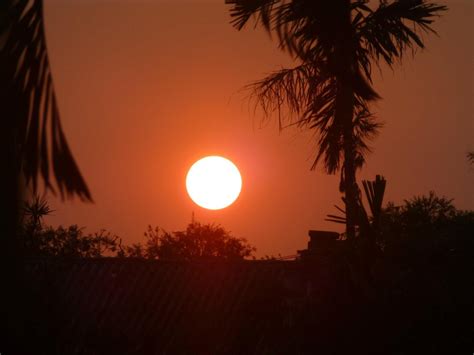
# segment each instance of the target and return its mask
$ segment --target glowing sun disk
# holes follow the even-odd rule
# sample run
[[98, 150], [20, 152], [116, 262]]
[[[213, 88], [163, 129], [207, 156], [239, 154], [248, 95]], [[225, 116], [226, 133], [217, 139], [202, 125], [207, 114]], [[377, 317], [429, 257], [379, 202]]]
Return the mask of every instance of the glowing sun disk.
[[240, 173], [236, 166], [228, 159], [218, 156], [209, 156], [196, 161], [189, 170], [186, 179], [186, 187], [189, 195], [194, 202], [200, 206], [207, 209], [216, 210], [227, 207], [235, 201], [241, 192], [242, 182]]

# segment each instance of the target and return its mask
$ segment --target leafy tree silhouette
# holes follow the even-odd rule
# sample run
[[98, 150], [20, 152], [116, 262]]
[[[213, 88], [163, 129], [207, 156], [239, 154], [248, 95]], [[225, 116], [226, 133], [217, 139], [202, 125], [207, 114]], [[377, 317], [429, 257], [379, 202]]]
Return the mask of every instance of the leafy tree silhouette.
[[466, 253], [473, 251], [474, 233], [474, 212], [459, 210], [453, 205], [453, 200], [438, 196], [432, 191], [427, 195], [416, 196], [410, 199], [405, 200], [403, 204], [398, 206], [393, 203], [388, 203], [382, 214], [381, 221], [381, 239], [382, 247], [387, 250], [392, 250], [409, 255], [414, 259], [430, 250], [438, 249], [448, 254], [456, 250]]
[[158, 227], [152, 228], [150, 225], [145, 233], [146, 240], [145, 245], [139, 243], [122, 248], [122, 253], [118, 256], [123, 256], [165, 260], [194, 260], [216, 258], [234, 260], [252, 257], [255, 250], [246, 239], [232, 236], [230, 232], [218, 225], [210, 224], [203, 224], [194, 221], [187, 225], [186, 231], [180, 231], [169, 233]]
[[39, 257], [94, 258], [108, 256], [169, 260], [191, 260], [215, 258], [233, 260], [253, 257], [255, 249], [246, 239], [234, 237], [231, 233], [219, 225], [209, 224], [204, 224], [194, 221], [190, 223], [184, 231], [178, 231], [170, 233], [158, 227], [154, 228], [150, 226], [144, 234], [146, 242], [123, 245], [121, 238], [104, 230], [93, 233], [85, 233], [83, 229], [75, 225], [54, 228], [44, 224], [43, 219], [53, 212], [45, 198], [36, 195], [33, 199], [24, 203], [20, 235], [26, 256]]
[[90, 234], [85, 233], [83, 229], [76, 225], [65, 227], [60, 226], [56, 228], [51, 227], [44, 224], [43, 219], [53, 212], [46, 199], [36, 196], [30, 201], [26, 201], [24, 205], [22, 219], [19, 236], [23, 244], [24, 255], [30, 257], [55, 257], [78, 258], [86, 258], [110, 256], [114, 256], [118, 254], [122, 247], [122, 243], [121, 238], [104, 230]]
[[104, 230], [90, 234], [84, 232], [83, 229], [76, 225], [72, 225], [68, 227], [60, 226], [56, 228], [50, 227], [43, 227], [33, 230], [26, 228], [23, 238], [25, 247], [25, 255], [35, 257], [51, 257], [74, 258], [95, 258], [109, 256], [115, 256], [121, 247], [121, 240], [118, 236], [112, 235], [108, 232]]
[[285, 120], [293, 125], [316, 130], [319, 134], [317, 155], [312, 168], [322, 159], [327, 173], [341, 172], [341, 190], [345, 195], [347, 215], [346, 230], [349, 239], [355, 236], [358, 189], [356, 181], [356, 169], [363, 165], [365, 154], [370, 150], [366, 141], [374, 137], [380, 125], [374, 118], [369, 109], [369, 103], [380, 98], [372, 85], [372, 66], [385, 62], [391, 67], [402, 59], [404, 52], [424, 47], [421, 33], [434, 32], [431, 26], [434, 17], [448, 7], [421, 0], [380, 0], [374, 10], [368, 0], [336, 0], [332, 1], [316, 0], [227, 0], [232, 6], [230, 10], [232, 24], [240, 31], [254, 15], [256, 25], [261, 25], [270, 33], [275, 33], [281, 49], [287, 52], [299, 62], [294, 68], [279, 70], [250, 86], [257, 101], [267, 117], [276, 112], [280, 123]]

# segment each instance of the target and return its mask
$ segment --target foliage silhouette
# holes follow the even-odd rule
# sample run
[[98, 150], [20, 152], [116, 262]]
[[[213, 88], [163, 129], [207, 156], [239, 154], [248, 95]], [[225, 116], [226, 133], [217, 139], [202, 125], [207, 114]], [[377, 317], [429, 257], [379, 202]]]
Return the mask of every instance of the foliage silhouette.
[[467, 158], [470, 163], [470, 164], [474, 164], [474, 152], [470, 152], [468, 153], [467, 154]]
[[5, 0], [0, 6], [1, 21], [0, 26], [0, 36], [2, 40], [0, 44], [1, 80], [1, 98], [2, 108], [9, 120], [16, 145], [16, 158], [20, 161], [19, 168], [26, 178], [26, 182], [31, 182], [34, 190], [36, 190], [39, 174], [42, 178], [47, 189], [55, 191], [50, 175], [52, 171], [58, 189], [63, 197], [76, 195], [85, 200], [91, 200], [91, 195], [68, 146], [61, 124], [48, 56], [45, 36], [42, 0]]
[[109, 256], [113, 256], [118, 252], [120, 245], [120, 238], [112, 235], [104, 230], [91, 234], [84, 234], [83, 229], [74, 224], [66, 228], [61, 226], [57, 228], [48, 227], [40, 230], [33, 234], [30, 233], [26, 234], [25, 245], [26, 255], [34, 256], [49, 257], [78, 258], [89, 258]]
[[[416, 196], [408, 200], [405, 200], [403, 205], [397, 206], [392, 202], [388, 202], [385, 208], [382, 208], [382, 204], [385, 187], [385, 180], [378, 175], [375, 181], [363, 181], [372, 216], [368, 215], [360, 199], [357, 223], [357, 235], [366, 237], [357, 239], [367, 239], [379, 251], [385, 251], [393, 247], [399, 248], [405, 243], [409, 245], [417, 245], [421, 248], [426, 248], [433, 243], [441, 243], [441, 239], [455, 241], [459, 238], [463, 238], [474, 234], [474, 211], [457, 210], [453, 204], [453, 200], [438, 196], [432, 191], [427, 195]], [[327, 221], [338, 223], [345, 223], [345, 211], [337, 206], [335, 206], [344, 216], [328, 215]]]
[[421, 34], [434, 31], [431, 26], [434, 17], [448, 7], [421, 0], [380, 0], [374, 10], [367, 0], [352, 1], [348, 0], [322, 1], [308, 0], [227, 0], [231, 5], [231, 23], [240, 31], [255, 15], [255, 23], [264, 27], [268, 32], [276, 35], [280, 48], [295, 58], [299, 64], [291, 69], [282, 69], [251, 85], [254, 96], [267, 117], [277, 111], [280, 123], [285, 120], [300, 127], [314, 129], [319, 134], [318, 149], [313, 167], [323, 158], [325, 170], [329, 173], [341, 172], [341, 191], [345, 193], [347, 214], [346, 231], [348, 237], [353, 238], [355, 234], [358, 189], [356, 183], [356, 169], [362, 166], [365, 154], [370, 150], [366, 141], [374, 137], [380, 125], [369, 110], [369, 103], [380, 98], [372, 86], [372, 66], [384, 62], [390, 66], [401, 60], [407, 50], [414, 53], [415, 49], [424, 47]]
[[[386, 180], [381, 175], [376, 175], [376, 179], [373, 181], [363, 180], [362, 183], [364, 188], [365, 194], [372, 215], [370, 218], [363, 204], [361, 196], [358, 196], [357, 205], [357, 217], [355, 223], [356, 227], [359, 227], [359, 235], [372, 229], [372, 233], [376, 233], [379, 228], [382, 211], [382, 205], [385, 192]], [[325, 220], [336, 223], [346, 224], [346, 211], [335, 204], [336, 209], [344, 215], [342, 216], [329, 214]], [[343, 202], [346, 202], [345, 198], [342, 198]]]
[[118, 236], [112, 235], [104, 230], [91, 234], [85, 234], [83, 230], [76, 225], [65, 227], [60, 226], [56, 228], [44, 225], [43, 218], [49, 215], [53, 210], [50, 208], [46, 199], [35, 196], [33, 200], [25, 203], [22, 222], [19, 234], [23, 243], [24, 255], [28, 257], [51, 257], [84, 258], [110, 256], [116, 255], [119, 251], [121, 247], [121, 240]]
[[230, 232], [218, 225], [210, 224], [203, 224], [194, 221], [188, 225], [185, 231], [179, 231], [170, 233], [158, 227], [152, 228], [150, 225], [144, 234], [146, 242], [123, 245], [121, 238], [104, 230], [90, 234], [84, 233], [83, 229], [75, 225], [54, 228], [43, 223], [43, 219], [53, 212], [46, 199], [35, 196], [32, 200], [24, 202], [23, 216], [19, 234], [22, 240], [26, 256], [41, 257], [89, 258], [110, 256], [167, 260], [190, 260], [216, 258], [233, 260], [253, 257], [255, 250], [246, 239], [232, 236]]
[[[388, 250], [395, 249], [402, 253], [409, 253], [416, 250], [423, 254], [422, 249], [427, 250], [435, 248], [449, 252], [453, 248], [462, 249], [461, 244], [466, 246], [465, 252], [471, 251], [474, 244], [474, 211], [457, 210], [453, 204], [453, 200], [438, 196], [432, 191], [427, 195], [417, 196], [405, 201], [403, 205], [397, 206], [392, 203], [388, 203], [382, 214], [381, 221], [381, 240], [383, 249]], [[414, 251], [412, 256], [417, 257]]]
[[145, 245], [138, 243], [131, 246], [125, 246], [119, 256], [138, 257], [143, 257], [149, 259], [172, 260], [191, 260], [215, 258], [219, 258], [232, 260], [252, 257], [255, 250], [244, 238], [238, 238], [233, 236], [221, 226], [212, 224], [203, 224], [194, 221], [187, 225], [186, 231], [179, 231], [170, 233], [163, 230], [158, 227], [152, 228], [150, 225], [145, 233], [146, 240]]
[[23, 210], [23, 218], [27, 220], [25, 224], [30, 225], [36, 229], [42, 228], [43, 218], [49, 215], [55, 211], [50, 208], [47, 200], [43, 197], [36, 196], [30, 201], [26, 201]]

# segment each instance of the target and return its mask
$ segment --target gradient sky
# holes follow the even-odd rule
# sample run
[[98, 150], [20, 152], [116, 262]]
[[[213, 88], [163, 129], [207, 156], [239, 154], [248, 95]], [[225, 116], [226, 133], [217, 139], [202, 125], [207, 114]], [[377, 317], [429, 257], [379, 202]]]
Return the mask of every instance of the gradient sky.
[[[91, 232], [104, 228], [122, 237], [126, 243], [141, 241], [148, 224], [160, 226], [170, 231], [184, 229], [194, 211], [197, 221], [220, 223], [236, 236], [247, 238], [258, 250], [258, 256], [269, 254], [291, 255], [306, 247], [308, 229], [340, 230], [339, 226], [324, 221], [325, 214], [335, 212], [333, 204], [340, 204], [339, 177], [325, 175], [321, 168], [310, 172], [315, 150], [314, 134], [296, 129], [287, 129], [280, 133], [275, 121], [265, 122], [248, 107], [243, 86], [275, 70], [292, 64], [290, 58], [278, 50], [267, 34], [250, 26], [240, 33], [229, 25], [228, 9], [223, 0], [203, 1], [45, 0], [46, 31], [52, 67], [64, 128], [72, 149], [93, 194], [95, 204], [84, 204], [77, 200], [63, 202], [53, 197], [48, 197], [55, 214], [45, 222], [55, 225], [79, 224]], [[467, 163], [466, 153], [474, 148], [473, 92], [474, 44], [473, 37], [474, 1], [468, 0], [444, 1], [451, 9], [434, 25], [440, 36], [425, 36], [427, 48], [413, 59], [407, 56], [402, 67], [391, 70], [382, 66], [382, 75], [376, 72], [375, 85], [383, 99], [372, 108], [386, 125], [372, 145], [374, 150], [360, 176], [367, 179], [381, 173], [388, 181], [386, 199], [400, 203], [404, 199], [431, 191], [454, 199], [457, 208], [474, 209], [474, 168]], [[242, 195], [231, 207], [218, 211], [207, 211], [194, 204], [187, 195], [185, 188], [186, 172], [195, 160], [207, 155], [222, 155], [234, 161], [243, 175]]]

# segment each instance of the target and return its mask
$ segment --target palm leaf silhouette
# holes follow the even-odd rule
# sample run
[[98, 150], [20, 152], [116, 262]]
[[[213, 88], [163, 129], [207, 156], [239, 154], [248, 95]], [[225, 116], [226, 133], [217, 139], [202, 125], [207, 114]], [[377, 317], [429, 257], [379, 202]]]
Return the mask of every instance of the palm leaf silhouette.
[[14, 149], [19, 161], [19, 168], [36, 192], [39, 176], [43, 179], [46, 188], [55, 191], [55, 185], [63, 198], [76, 195], [84, 200], [91, 200], [91, 195], [74, 159], [61, 126], [59, 111], [48, 57], [44, 27], [42, 0], [3, 0], [0, 6], [0, 74], [2, 83], [0, 100], [6, 120], [11, 120], [16, 147]]
[[[356, 224], [361, 228], [361, 232], [362, 237], [367, 237], [371, 234], [376, 237], [379, 229], [380, 219], [383, 209], [383, 202], [386, 186], [386, 181], [384, 177], [377, 174], [375, 180], [370, 181], [368, 180], [363, 180], [362, 183], [364, 188], [365, 196], [369, 206], [371, 214], [370, 218], [362, 202], [361, 196], [358, 200], [358, 210]], [[324, 220], [341, 224], [346, 224], [346, 210], [336, 205], [334, 207], [342, 214], [340, 215], [328, 214], [326, 219]], [[346, 203], [345, 199], [343, 196], [342, 200], [345, 205]]]

